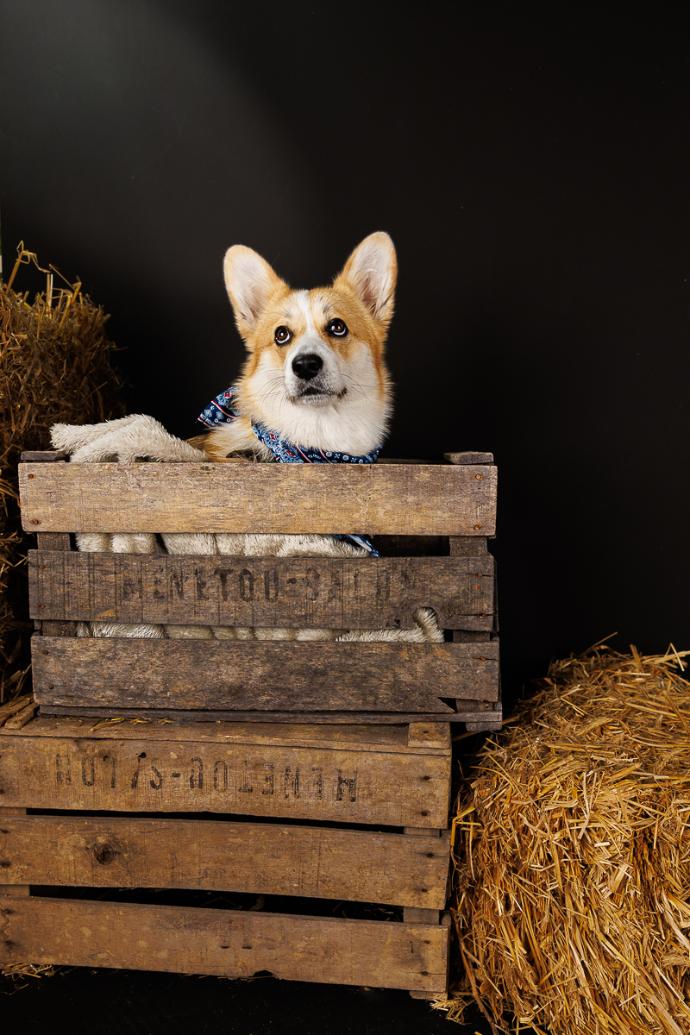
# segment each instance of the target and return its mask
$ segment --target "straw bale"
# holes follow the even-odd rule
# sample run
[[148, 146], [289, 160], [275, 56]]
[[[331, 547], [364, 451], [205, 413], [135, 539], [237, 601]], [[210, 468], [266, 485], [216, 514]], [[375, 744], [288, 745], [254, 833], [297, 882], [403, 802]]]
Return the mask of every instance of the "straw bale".
[[[116, 410], [115, 399], [120, 383], [111, 363], [115, 347], [106, 334], [107, 314], [83, 292], [81, 282], [68, 283], [55, 267], [41, 268], [35, 256], [20, 244], [15, 265], [6, 283], [0, 283], [0, 705], [26, 688], [29, 671], [27, 652], [28, 623], [26, 602], [27, 588], [23, 565], [27, 544], [20, 528], [17, 497], [16, 465], [22, 450], [50, 448], [48, 430], [55, 421], [79, 423], [104, 420]], [[45, 289], [33, 295], [16, 290], [13, 284], [21, 267], [31, 264], [45, 282]]]
[[450, 999], [434, 1004], [459, 1021], [466, 1005], [474, 999], [495, 1032], [535, 1030], [553, 1035], [687, 1035], [690, 1029], [690, 685], [682, 676], [683, 656], [671, 649], [664, 657], [617, 653], [600, 646], [585, 655], [553, 664], [540, 690], [502, 734], [484, 744], [468, 785], [460, 796], [453, 824], [455, 870], [453, 916], [464, 974]]

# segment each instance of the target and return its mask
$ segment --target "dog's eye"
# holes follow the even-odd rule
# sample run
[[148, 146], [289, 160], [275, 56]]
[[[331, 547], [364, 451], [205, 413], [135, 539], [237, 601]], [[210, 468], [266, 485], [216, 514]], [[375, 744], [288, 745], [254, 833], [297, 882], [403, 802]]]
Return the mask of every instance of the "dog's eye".
[[287, 326], [282, 325], [277, 327], [274, 334], [275, 343], [280, 346], [284, 346], [288, 344], [292, 338], [292, 333]]
[[344, 321], [338, 318], [335, 318], [329, 322], [326, 329], [329, 335], [337, 337], [343, 337], [348, 333], [348, 329]]

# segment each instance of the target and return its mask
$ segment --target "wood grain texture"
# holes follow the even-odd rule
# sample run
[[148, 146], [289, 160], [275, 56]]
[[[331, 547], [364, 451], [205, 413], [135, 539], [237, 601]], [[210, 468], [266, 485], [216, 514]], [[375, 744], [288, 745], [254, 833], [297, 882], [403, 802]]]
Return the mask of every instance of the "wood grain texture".
[[257, 642], [50, 637], [34, 635], [32, 644], [34, 698], [42, 705], [111, 707], [121, 712], [141, 708], [260, 711], [436, 712], [445, 716], [453, 710], [441, 700], [446, 697], [491, 701], [498, 700], [498, 643], [460, 644]]
[[477, 558], [487, 558], [492, 556], [488, 553], [487, 539], [481, 537], [448, 537], [448, 546], [450, 555], [455, 558], [463, 557], [468, 558], [472, 557]]
[[26, 809], [0, 807], [0, 897], [15, 898], [21, 898], [30, 896], [30, 882], [23, 883], [15, 878], [16, 874], [11, 871], [11, 865], [4, 855], [2, 847], [2, 837], [4, 829], [15, 820], [26, 815]]
[[445, 988], [449, 929], [442, 926], [328, 918], [202, 908], [144, 905], [34, 897], [0, 900], [0, 963], [27, 961], [89, 967], [110, 967], [248, 978], [264, 970], [282, 979], [433, 991]]
[[443, 454], [445, 460], [449, 463], [456, 465], [462, 465], [493, 464], [494, 460], [494, 456], [491, 452], [468, 451], [463, 452], [447, 452]]
[[449, 725], [435, 722], [411, 721], [407, 727], [407, 743], [409, 748], [436, 749], [444, 750], [449, 743], [448, 734]]
[[67, 551], [71, 550], [71, 538], [69, 533], [65, 532], [40, 532], [36, 534], [37, 547], [41, 551], [45, 550], [50, 551]]
[[230, 821], [64, 816], [4, 817], [0, 811], [0, 879], [7, 885], [27, 884], [96, 887], [197, 889], [382, 903], [438, 910], [444, 908], [449, 858], [448, 837], [441, 841], [434, 831], [422, 838], [374, 831]]
[[467, 733], [491, 732], [500, 731], [502, 727], [502, 713], [499, 711], [492, 716], [488, 716], [474, 721], [467, 721], [465, 724]]
[[4, 726], [9, 719], [29, 706], [32, 702], [32, 698], [30, 694], [24, 694], [12, 700], [0, 705], [0, 727]]
[[[451, 752], [450, 725], [436, 722], [427, 724], [416, 722], [410, 726], [336, 725], [317, 725], [310, 721], [292, 724], [244, 722], [192, 721], [187, 717], [173, 723], [166, 719], [144, 722], [140, 718], [98, 721], [79, 718], [48, 718], [41, 715], [32, 721], [28, 730], [20, 734], [37, 740], [60, 739], [87, 739], [97, 746], [98, 742], [116, 739], [125, 741], [146, 739], [151, 742], [182, 743], [205, 743], [211, 745], [252, 745], [284, 748], [315, 747], [323, 751], [345, 749], [363, 752], [406, 754], [437, 754], [449, 759]], [[3, 738], [18, 735], [0, 727], [0, 754], [4, 745]]]
[[[497, 631], [496, 585], [494, 581], [494, 604], [492, 608], [492, 624], [482, 628], [466, 623], [463, 629], [456, 627], [451, 634], [454, 643], [471, 643], [478, 645], [495, 639]], [[465, 715], [463, 719], [468, 734], [487, 730], [491, 731], [500, 729], [502, 724], [502, 711], [500, 703], [500, 680], [499, 678], [498, 693], [498, 703], [483, 715]], [[454, 557], [479, 557], [487, 552], [487, 541], [480, 537], [448, 537], [450, 555]], [[464, 706], [458, 701], [459, 709]]]
[[21, 729], [32, 721], [38, 710], [38, 706], [35, 701], [31, 701], [7, 720], [5, 724], [8, 729]]
[[403, 918], [406, 923], [420, 923], [437, 925], [440, 920], [438, 909], [421, 908], [416, 906], [406, 906], [403, 910]]
[[36, 619], [259, 627], [367, 629], [413, 627], [416, 609], [432, 607], [442, 628], [493, 627], [493, 559], [487, 554], [475, 557], [399, 558], [257, 558], [88, 553], [57, 551], [29, 551], [30, 615]]
[[182, 464], [88, 464], [32, 463], [19, 466], [23, 528], [28, 531], [145, 532], [363, 533], [442, 535], [493, 535], [495, 529], [497, 469], [491, 465], [400, 465]]
[[[401, 724], [422, 721], [434, 722], [441, 725], [474, 722], [491, 721], [495, 711], [488, 702], [477, 702], [472, 709], [466, 707], [467, 702], [456, 703], [457, 710], [450, 712], [308, 712], [309, 723], [314, 726], [351, 725], [353, 721], [385, 727], [395, 727]], [[261, 711], [233, 711], [216, 710], [209, 712], [168, 709], [138, 709], [127, 711], [127, 715], [138, 721], [142, 719], [179, 721], [185, 719], [205, 724], [211, 721], [235, 722], [240, 721], [259, 725], [266, 724], [303, 724], [306, 714], [299, 712]], [[93, 720], [110, 720], [123, 717], [116, 709], [107, 708], [43, 705], [41, 712], [43, 717], [64, 717], [69, 716]]]
[[[37, 533], [37, 540], [38, 552], [49, 551], [63, 553], [71, 550], [71, 541], [69, 533], [57, 532]], [[61, 636], [74, 636], [76, 632], [76, 624], [72, 622], [59, 620], [55, 621], [48, 620], [40, 623], [36, 620], [37, 627], [44, 635]], [[31, 573], [29, 573], [29, 582], [31, 582]]]
[[31, 450], [27, 451], [22, 451], [20, 455], [20, 463], [51, 463], [62, 462], [68, 460], [68, 454], [59, 451], [49, 450]]
[[4, 806], [43, 809], [167, 813], [202, 812], [334, 821], [372, 825], [446, 828], [450, 793], [451, 762], [449, 753], [416, 753], [408, 748], [359, 750], [355, 747], [292, 746], [286, 734], [282, 743], [249, 743], [175, 739], [175, 735], [149, 739], [141, 726], [137, 738], [119, 738], [117, 732], [98, 736], [31, 736], [32, 722], [25, 729], [0, 736], [0, 799]]

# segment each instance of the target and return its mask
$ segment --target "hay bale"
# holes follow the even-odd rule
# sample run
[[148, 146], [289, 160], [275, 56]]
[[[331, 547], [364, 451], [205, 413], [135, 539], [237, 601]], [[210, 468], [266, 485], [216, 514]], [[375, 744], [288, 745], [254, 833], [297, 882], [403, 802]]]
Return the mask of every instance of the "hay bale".
[[585, 656], [553, 664], [544, 685], [507, 732], [484, 746], [470, 785], [460, 801], [454, 823], [455, 884], [453, 913], [465, 974], [455, 996], [436, 1005], [458, 1021], [473, 998], [497, 1033], [530, 1028], [553, 1035], [638, 1035], [690, 1033], [690, 686], [680, 674], [684, 662], [675, 652], [662, 657], [641, 657], [635, 650], [625, 655], [599, 647]]
[[[26, 578], [21, 568], [27, 545], [20, 528], [17, 493], [17, 461], [22, 450], [50, 448], [48, 430], [55, 421], [78, 423], [104, 420], [115, 411], [116, 390], [121, 386], [110, 360], [115, 347], [105, 333], [107, 314], [84, 294], [80, 283], [69, 284], [54, 267], [40, 268], [35, 255], [19, 245], [17, 261], [7, 282], [0, 285], [0, 704], [22, 691], [28, 678], [27, 640], [30, 627], [26, 617]], [[21, 265], [32, 264], [45, 279], [45, 290], [32, 296], [14, 289], [13, 284]]]

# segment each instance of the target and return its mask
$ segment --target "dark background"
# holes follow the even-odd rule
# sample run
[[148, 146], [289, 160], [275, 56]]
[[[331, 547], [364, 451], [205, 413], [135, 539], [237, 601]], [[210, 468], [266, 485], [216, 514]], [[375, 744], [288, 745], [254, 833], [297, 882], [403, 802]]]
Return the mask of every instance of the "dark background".
[[[7, 270], [19, 238], [70, 276], [77, 275], [112, 315], [112, 334], [123, 347], [129, 409], [152, 413], [178, 434], [195, 434], [194, 415], [236, 374], [243, 356], [220, 277], [222, 253], [234, 241], [253, 245], [296, 287], [329, 280], [358, 240], [373, 229], [388, 229], [398, 246], [401, 275], [388, 355], [397, 385], [397, 407], [388, 455], [429, 456], [450, 449], [494, 450], [500, 467], [499, 564], [504, 684], [509, 700], [554, 657], [578, 651], [611, 632], [649, 652], [689, 646], [687, 614], [690, 434], [688, 427], [690, 224], [688, 208], [690, 73], [689, 25], [677, 8], [558, 8], [551, 16], [525, 14], [524, 6], [432, 3], [406, 14], [400, 6], [96, 0], [5, 0], [0, 3], [0, 136], [2, 240]], [[329, 1030], [327, 1013], [346, 1008], [319, 991], [313, 1031]], [[233, 1031], [282, 1031], [268, 1016]], [[378, 1020], [352, 1022], [360, 1031], [388, 1031]], [[421, 1003], [409, 1019], [418, 1031]]]

